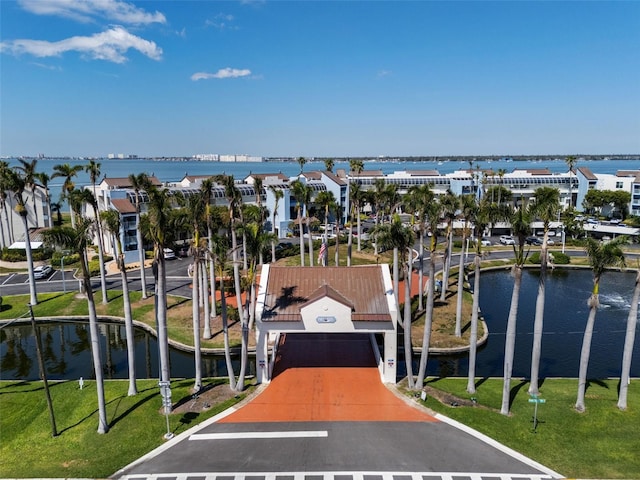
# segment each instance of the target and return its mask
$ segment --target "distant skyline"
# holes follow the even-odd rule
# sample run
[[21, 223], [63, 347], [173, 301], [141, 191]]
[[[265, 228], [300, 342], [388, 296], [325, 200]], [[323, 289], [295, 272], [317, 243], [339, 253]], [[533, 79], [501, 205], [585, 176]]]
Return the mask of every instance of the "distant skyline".
[[0, 156], [106, 156], [111, 153], [142, 156], [187, 156], [210, 153], [279, 157], [493, 155], [631, 154], [640, 152], [640, 1], [599, 2], [379, 1], [238, 1], [4, 0], [0, 2]]

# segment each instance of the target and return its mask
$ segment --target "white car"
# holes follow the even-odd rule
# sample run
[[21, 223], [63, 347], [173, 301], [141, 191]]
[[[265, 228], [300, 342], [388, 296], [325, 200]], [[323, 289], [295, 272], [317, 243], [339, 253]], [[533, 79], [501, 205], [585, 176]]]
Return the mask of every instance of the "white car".
[[504, 245], [515, 245], [515, 241], [513, 237], [508, 235], [504, 235], [500, 236], [500, 243]]
[[175, 259], [176, 257], [175, 253], [172, 249], [166, 248], [163, 251], [164, 259], [166, 260]]
[[42, 265], [34, 268], [33, 273], [34, 271], [34, 278], [37, 279], [42, 279], [46, 278], [53, 273], [53, 268], [49, 265]]

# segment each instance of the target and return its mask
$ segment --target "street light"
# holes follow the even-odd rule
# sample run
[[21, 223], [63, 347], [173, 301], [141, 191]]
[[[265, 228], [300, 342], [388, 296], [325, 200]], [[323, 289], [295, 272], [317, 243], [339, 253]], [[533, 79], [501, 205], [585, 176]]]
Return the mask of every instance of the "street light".
[[62, 252], [61, 261], [61, 269], [62, 275], [63, 289], [63, 293], [66, 293], [66, 284], [65, 277], [64, 264], [64, 260], [65, 256], [69, 255], [69, 251], [64, 251]]

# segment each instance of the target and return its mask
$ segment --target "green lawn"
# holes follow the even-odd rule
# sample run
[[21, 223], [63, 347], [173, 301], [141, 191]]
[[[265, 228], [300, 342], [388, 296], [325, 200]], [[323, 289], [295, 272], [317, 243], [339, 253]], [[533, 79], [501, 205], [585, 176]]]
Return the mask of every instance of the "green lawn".
[[[510, 386], [515, 394], [509, 418], [500, 414], [502, 379], [478, 379], [476, 398], [479, 405], [490, 408], [467, 407], [463, 406], [453, 407], [448, 403], [444, 404], [432, 397], [428, 397], [424, 405], [475, 429], [556, 471], [570, 478], [615, 478], [640, 479], [640, 382], [633, 380], [629, 387], [628, 410], [623, 412], [616, 408], [618, 379], [591, 381], [587, 389], [586, 400], [587, 412], [579, 414], [574, 409], [577, 391], [577, 379], [545, 379], [540, 386], [541, 397], [547, 402], [538, 406], [538, 418], [540, 422], [534, 434], [532, 420], [535, 405], [529, 403], [528, 382], [513, 380]], [[468, 401], [471, 396], [466, 391], [467, 378], [428, 379], [427, 385], [453, 394]]]
[[[164, 442], [163, 436], [167, 431], [166, 420], [161, 411], [161, 399], [156, 380], [138, 380], [139, 394], [131, 397], [127, 396], [128, 381], [105, 381], [109, 433], [102, 435], [98, 434], [97, 401], [95, 382], [86, 381], [83, 390], [79, 389], [78, 382], [72, 381], [51, 383], [50, 387], [59, 436], [53, 438], [42, 382], [0, 381], [0, 478], [48, 477], [105, 478]], [[202, 413], [170, 414], [170, 430], [176, 435], [245, 398], [244, 393]], [[190, 379], [172, 382], [172, 398], [176, 404], [180, 399], [191, 400], [189, 390], [194, 384]], [[223, 380], [204, 381], [204, 386], [223, 382]]]

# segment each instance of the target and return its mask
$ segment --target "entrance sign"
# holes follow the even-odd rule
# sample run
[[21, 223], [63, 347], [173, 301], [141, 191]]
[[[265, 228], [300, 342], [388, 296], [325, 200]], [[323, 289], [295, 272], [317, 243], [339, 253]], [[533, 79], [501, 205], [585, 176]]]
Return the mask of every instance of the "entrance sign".
[[321, 324], [336, 323], [337, 319], [333, 316], [317, 316], [316, 319], [317, 323]]

